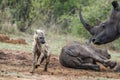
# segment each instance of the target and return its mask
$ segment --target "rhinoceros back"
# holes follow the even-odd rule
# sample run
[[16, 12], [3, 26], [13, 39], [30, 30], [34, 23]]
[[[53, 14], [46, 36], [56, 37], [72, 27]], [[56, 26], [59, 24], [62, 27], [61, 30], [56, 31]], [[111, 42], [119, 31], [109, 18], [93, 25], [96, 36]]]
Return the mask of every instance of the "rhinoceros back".
[[80, 44], [76, 43], [78, 44], [74, 43], [72, 43], [68, 45], [63, 47], [60, 54], [59, 59], [59, 60], [61, 64], [62, 65], [66, 67], [67, 67], [75, 68], [76, 66], [76, 62], [78, 66], [79, 62], [76, 57], [80, 56], [79, 55], [79, 51], [80, 52], [78, 48], [80, 47]]

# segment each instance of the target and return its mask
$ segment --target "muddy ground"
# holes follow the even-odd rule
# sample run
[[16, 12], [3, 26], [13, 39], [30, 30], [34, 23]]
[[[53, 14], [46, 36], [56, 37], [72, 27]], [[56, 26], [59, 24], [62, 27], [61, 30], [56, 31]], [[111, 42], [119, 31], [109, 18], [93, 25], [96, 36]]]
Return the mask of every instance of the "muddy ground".
[[0, 80], [97, 80], [101, 77], [110, 79], [111, 80], [110, 78], [117, 79], [119, 80], [120, 78], [120, 74], [112, 71], [112, 70], [106, 68], [102, 66], [101, 67], [101, 71], [99, 72], [94, 71], [90, 70], [85, 70], [66, 68], [60, 65], [59, 61], [58, 56], [53, 55], [51, 56], [51, 60], [48, 68], [48, 72], [44, 72], [43, 70], [44, 66], [44, 63], [39, 67], [36, 69], [34, 74], [29, 73], [31, 69], [32, 65], [32, 53], [28, 52], [19, 51], [7, 50], [4, 49], [0, 50]]

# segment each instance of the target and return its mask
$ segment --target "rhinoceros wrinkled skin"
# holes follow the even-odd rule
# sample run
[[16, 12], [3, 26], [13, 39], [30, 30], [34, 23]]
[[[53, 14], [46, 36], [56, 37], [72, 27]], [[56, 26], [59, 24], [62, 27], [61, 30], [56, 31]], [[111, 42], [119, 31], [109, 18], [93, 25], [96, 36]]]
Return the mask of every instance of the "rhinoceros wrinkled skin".
[[116, 72], [120, 72], [120, 63], [117, 63], [117, 65], [112, 69]]
[[75, 42], [72, 42], [63, 47], [60, 54], [59, 59], [59, 60], [61, 64], [62, 65], [66, 67], [78, 69], [89, 69], [99, 71], [100, 69], [99, 65], [95, 63], [98, 62], [102, 64], [106, 67], [114, 68], [116, 66], [116, 62], [111, 61], [109, 60], [111, 56], [110, 55], [106, 50], [101, 50], [94, 47], [90, 45], [84, 45], [78, 42], [74, 41]]
[[95, 26], [94, 27], [87, 23], [83, 18], [81, 12], [81, 10], [79, 10], [79, 14], [80, 20], [83, 25], [88, 32], [89, 30], [90, 35], [91, 33], [91, 38], [90, 38], [88, 43], [90, 43], [92, 41], [94, 44], [99, 45], [108, 43], [113, 41], [117, 39], [118, 37], [119, 39], [120, 33], [120, 7], [117, 1], [113, 1], [112, 3], [113, 9], [112, 8], [111, 14], [108, 19], [104, 22], [100, 23], [99, 25]]

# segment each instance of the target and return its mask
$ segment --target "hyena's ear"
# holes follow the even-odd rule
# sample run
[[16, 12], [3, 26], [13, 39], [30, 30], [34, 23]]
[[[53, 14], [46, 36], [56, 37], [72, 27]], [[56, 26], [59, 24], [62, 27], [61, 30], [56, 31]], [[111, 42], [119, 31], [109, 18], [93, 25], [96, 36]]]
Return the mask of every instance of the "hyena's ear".
[[34, 34], [38, 34], [36, 29], [35, 31], [34, 29]]
[[42, 31], [45, 36], [45, 30], [42, 30]]

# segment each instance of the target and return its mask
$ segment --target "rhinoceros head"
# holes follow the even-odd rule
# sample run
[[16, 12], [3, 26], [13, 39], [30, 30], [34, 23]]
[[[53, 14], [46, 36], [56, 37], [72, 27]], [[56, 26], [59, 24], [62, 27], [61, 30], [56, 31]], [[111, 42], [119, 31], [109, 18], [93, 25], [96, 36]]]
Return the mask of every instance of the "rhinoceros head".
[[86, 30], [88, 30], [91, 35], [92, 35], [91, 40], [93, 43], [98, 45], [105, 44], [111, 42], [119, 37], [120, 33], [120, 9], [119, 5], [117, 1], [113, 1], [112, 4], [113, 8], [110, 16], [106, 21], [99, 24], [100, 25], [94, 26], [94, 27], [87, 23], [83, 18], [81, 13], [81, 9], [79, 12], [79, 15], [81, 23], [82, 23]]

